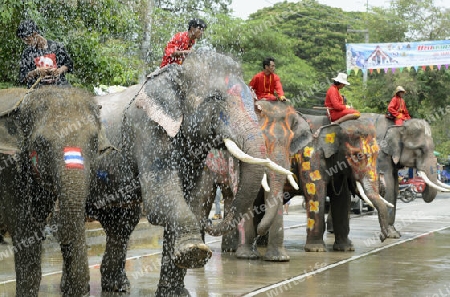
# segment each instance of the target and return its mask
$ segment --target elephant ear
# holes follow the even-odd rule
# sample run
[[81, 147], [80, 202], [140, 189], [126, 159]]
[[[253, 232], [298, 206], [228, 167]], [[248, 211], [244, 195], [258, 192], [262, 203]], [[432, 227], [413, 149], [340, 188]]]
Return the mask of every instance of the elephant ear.
[[402, 135], [404, 128], [403, 126], [392, 126], [387, 129], [386, 135], [384, 139], [380, 144], [381, 150], [385, 153], [391, 156], [392, 160], [393, 160], [394, 164], [398, 164], [399, 160], [400, 160], [401, 148], [401, 143]]
[[149, 74], [146, 81], [136, 97], [135, 104], [136, 107], [145, 110], [149, 118], [160, 125], [167, 133], [170, 137], [174, 137], [179, 132], [183, 118], [182, 105], [182, 94], [181, 90], [182, 80], [182, 66], [175, 64], [170, 64]]
[[295, 112], [292, 117], [291, 130], [294, 134], [293, 139], [291, 143], [290, 150], [290, 154], [292, 155], [296, 153], [307, 145], [311, 142], [313, 138], [312, 136], [312, 132], [308, 123], [302, 116]]
[[29, 91], [28, 89], [16, 88], [12, 88], [10, 89], [4, 89], [0, 90], [0, 154], [4, 154], [13, 155], [19, 152], [23, 139], [23, 135], [20, 128], [16, 123], [14, 119], [15, 115], [15, 111], [19, 107], [25, 96]]
[[339, 148], [340, 143], [340, 139], [339, 135], [341, 134], [342, 128], [337, 124], [334, 124], [321, 127], [318, 137], [319, 147], [323, 150], [325, 158], [330, 158], [332, 155], [337, 153]]

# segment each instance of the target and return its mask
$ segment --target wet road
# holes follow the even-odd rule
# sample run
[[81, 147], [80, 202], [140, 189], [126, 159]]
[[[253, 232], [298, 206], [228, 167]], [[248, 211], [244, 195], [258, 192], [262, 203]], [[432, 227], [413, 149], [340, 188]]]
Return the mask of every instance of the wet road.
[[[397, 228], [403, 234], [401, 239], [389, 239], [382, 243], [378, 240], [379, 225], [376, 214], [367, 212], [360, 216], [352, 215], [350, 236], [355, 246], [356, 252], [345, 253], [332, 251], [333, 234], [326, 233], [327, 253], [307, 253], [303, 251], [305, 240], [305, 211], [300, 207], [301, 201], [293, 201], [289, 214], [285, 216], [285, 245], [291, 258], [290, 262], [277, 263], [261, 261], [236, 260], [233, 254], [220, 254], [220, 238], [207, 237], [207, 242], [213, 250], [213, 256], [204, 268], [188, 270], [185, 283], [192, 296], [385, 296], [428, 296], [439, 297], [450, 296], [450, 194], [439, 194], [431, 204], [425, 204], [420, 198], [408, 204], [398, 201], [397, 206]], [[133, 234], [128, 254], [127, 271], [132, 287], [130, 294], [113, 294], [101, 293], [99, 265], [103, 251], [104, 236], [103, 231], [94, 224], [89, 224], [88, 236], [91, 285], [91, 296], [154, 296], [159, 275], [162, 229], [148, 224], [143, 220]], [[60, 296], [59, 291], [61, 260], [58, 243], [46, 239], [43, 258], [43, 277], [39, 296]], [[11, 247], [2, 245], [0, 249], [0, 296], [14, 296], [15, 288], [13, 259], [11, 255]], [[260, 248], [260, 252], [264, 254], [264, 249]]]

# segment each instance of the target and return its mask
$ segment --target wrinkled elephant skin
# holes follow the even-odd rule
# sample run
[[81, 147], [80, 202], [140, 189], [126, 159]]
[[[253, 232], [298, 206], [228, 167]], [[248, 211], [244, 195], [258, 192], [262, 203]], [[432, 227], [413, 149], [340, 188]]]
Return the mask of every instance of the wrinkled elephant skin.
[[[5, 209], [4, 217], [15, 247], [16, 296], [38, 296], [41, 274], [41, 243], [44, 238], [43, 229], [48, 215], [53, 212], [50, 228], [57, 232], [63, 258], [63, 274], [61, 280], [62, 296], [81, 296], [89, 294], [89, 272], [85, 236], [85, 207], [89, 189], [91, 163], [99, 156], [99, 136], [101, 129], [97, 106], [91, 94], [74, 88], [45, 87], [31, 92], [25, 96], [27, 90], [19, 89], [1, 90], [0, 97], [2, 102], [16, 98], [17, 109], [0, 118], [0, 129], [7, 128], [0, 142], [2, 164], [8, 164], [0, 174], [0, 183]], [[60, 212], [54, 212], [55, 206]]]

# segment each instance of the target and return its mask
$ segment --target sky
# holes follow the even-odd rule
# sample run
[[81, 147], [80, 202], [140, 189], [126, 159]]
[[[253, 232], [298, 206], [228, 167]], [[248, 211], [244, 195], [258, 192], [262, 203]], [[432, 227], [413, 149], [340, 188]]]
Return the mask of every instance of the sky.
[[[266, 7], [270, 7], [279, 2], [283, 2], [285, 0], [233, 0], [231, 6], [234, 11], [233, 15], [240, 18], [245, 19], [252, 13], [257, 11], [259, 9]], [[375, 6], [388, 6], [390, 2], [389, 0], [338, 0], [340, 1], [332, 0], [317, 0], [321, 4], [328, 5], [328, 6], [341, 8], [346, 11], [365, 11], [367, 3], [370, 7]], [[436, 5], [450, 8], [450, 0], [435, 0]], [[300, 1], [288, 0], [288, 2], [298, 2]]]

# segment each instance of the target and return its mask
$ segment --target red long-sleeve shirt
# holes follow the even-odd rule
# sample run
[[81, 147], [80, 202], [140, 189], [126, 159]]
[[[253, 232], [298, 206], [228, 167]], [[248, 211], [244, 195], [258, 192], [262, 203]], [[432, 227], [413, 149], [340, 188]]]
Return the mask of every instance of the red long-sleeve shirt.
[[255, 92], [258, 100], [264, 99], [268, 101], [277, 101], [277, 98], [274, 94], [275, 90], [279, 98], [280, 97], [285, 95], [278, 75], [273, 73], [266, 75], [263, 71], [256, 74], [252, 79], [249, 84], [249, 85]]
[[359, 114], [359, 111], [352, 108], [348, 108], [344, 103], [344, 100], [339, 91], [338, 87], [335, 85], [331, 85], [326, 94], [325, 102], [325, 106], [329, 108], [329, 112], [331, 121], [335, 121], [340, 118], [348, 114]]
[[185, 32], [180, 32], [174, 35], [170, 41], [169, 41], [164, 50], [164, 54], [160, 68], [161, 68], [169, 64], [175, 63], [182, 64], [185, 58], [185, 55], [175, 57], [171, 55], [176, 51], [190, 50], [193, 46], [195, 44], [195, 40], [190, 39], [187, 31]]
[[388, 106], [388, 111], [397, 119], [406, 120], [411, 119], [411, 117], [406, 107], [406, 103], [405, 103], [404, 99], [398, 96], [394, 96], [391, 100]]

